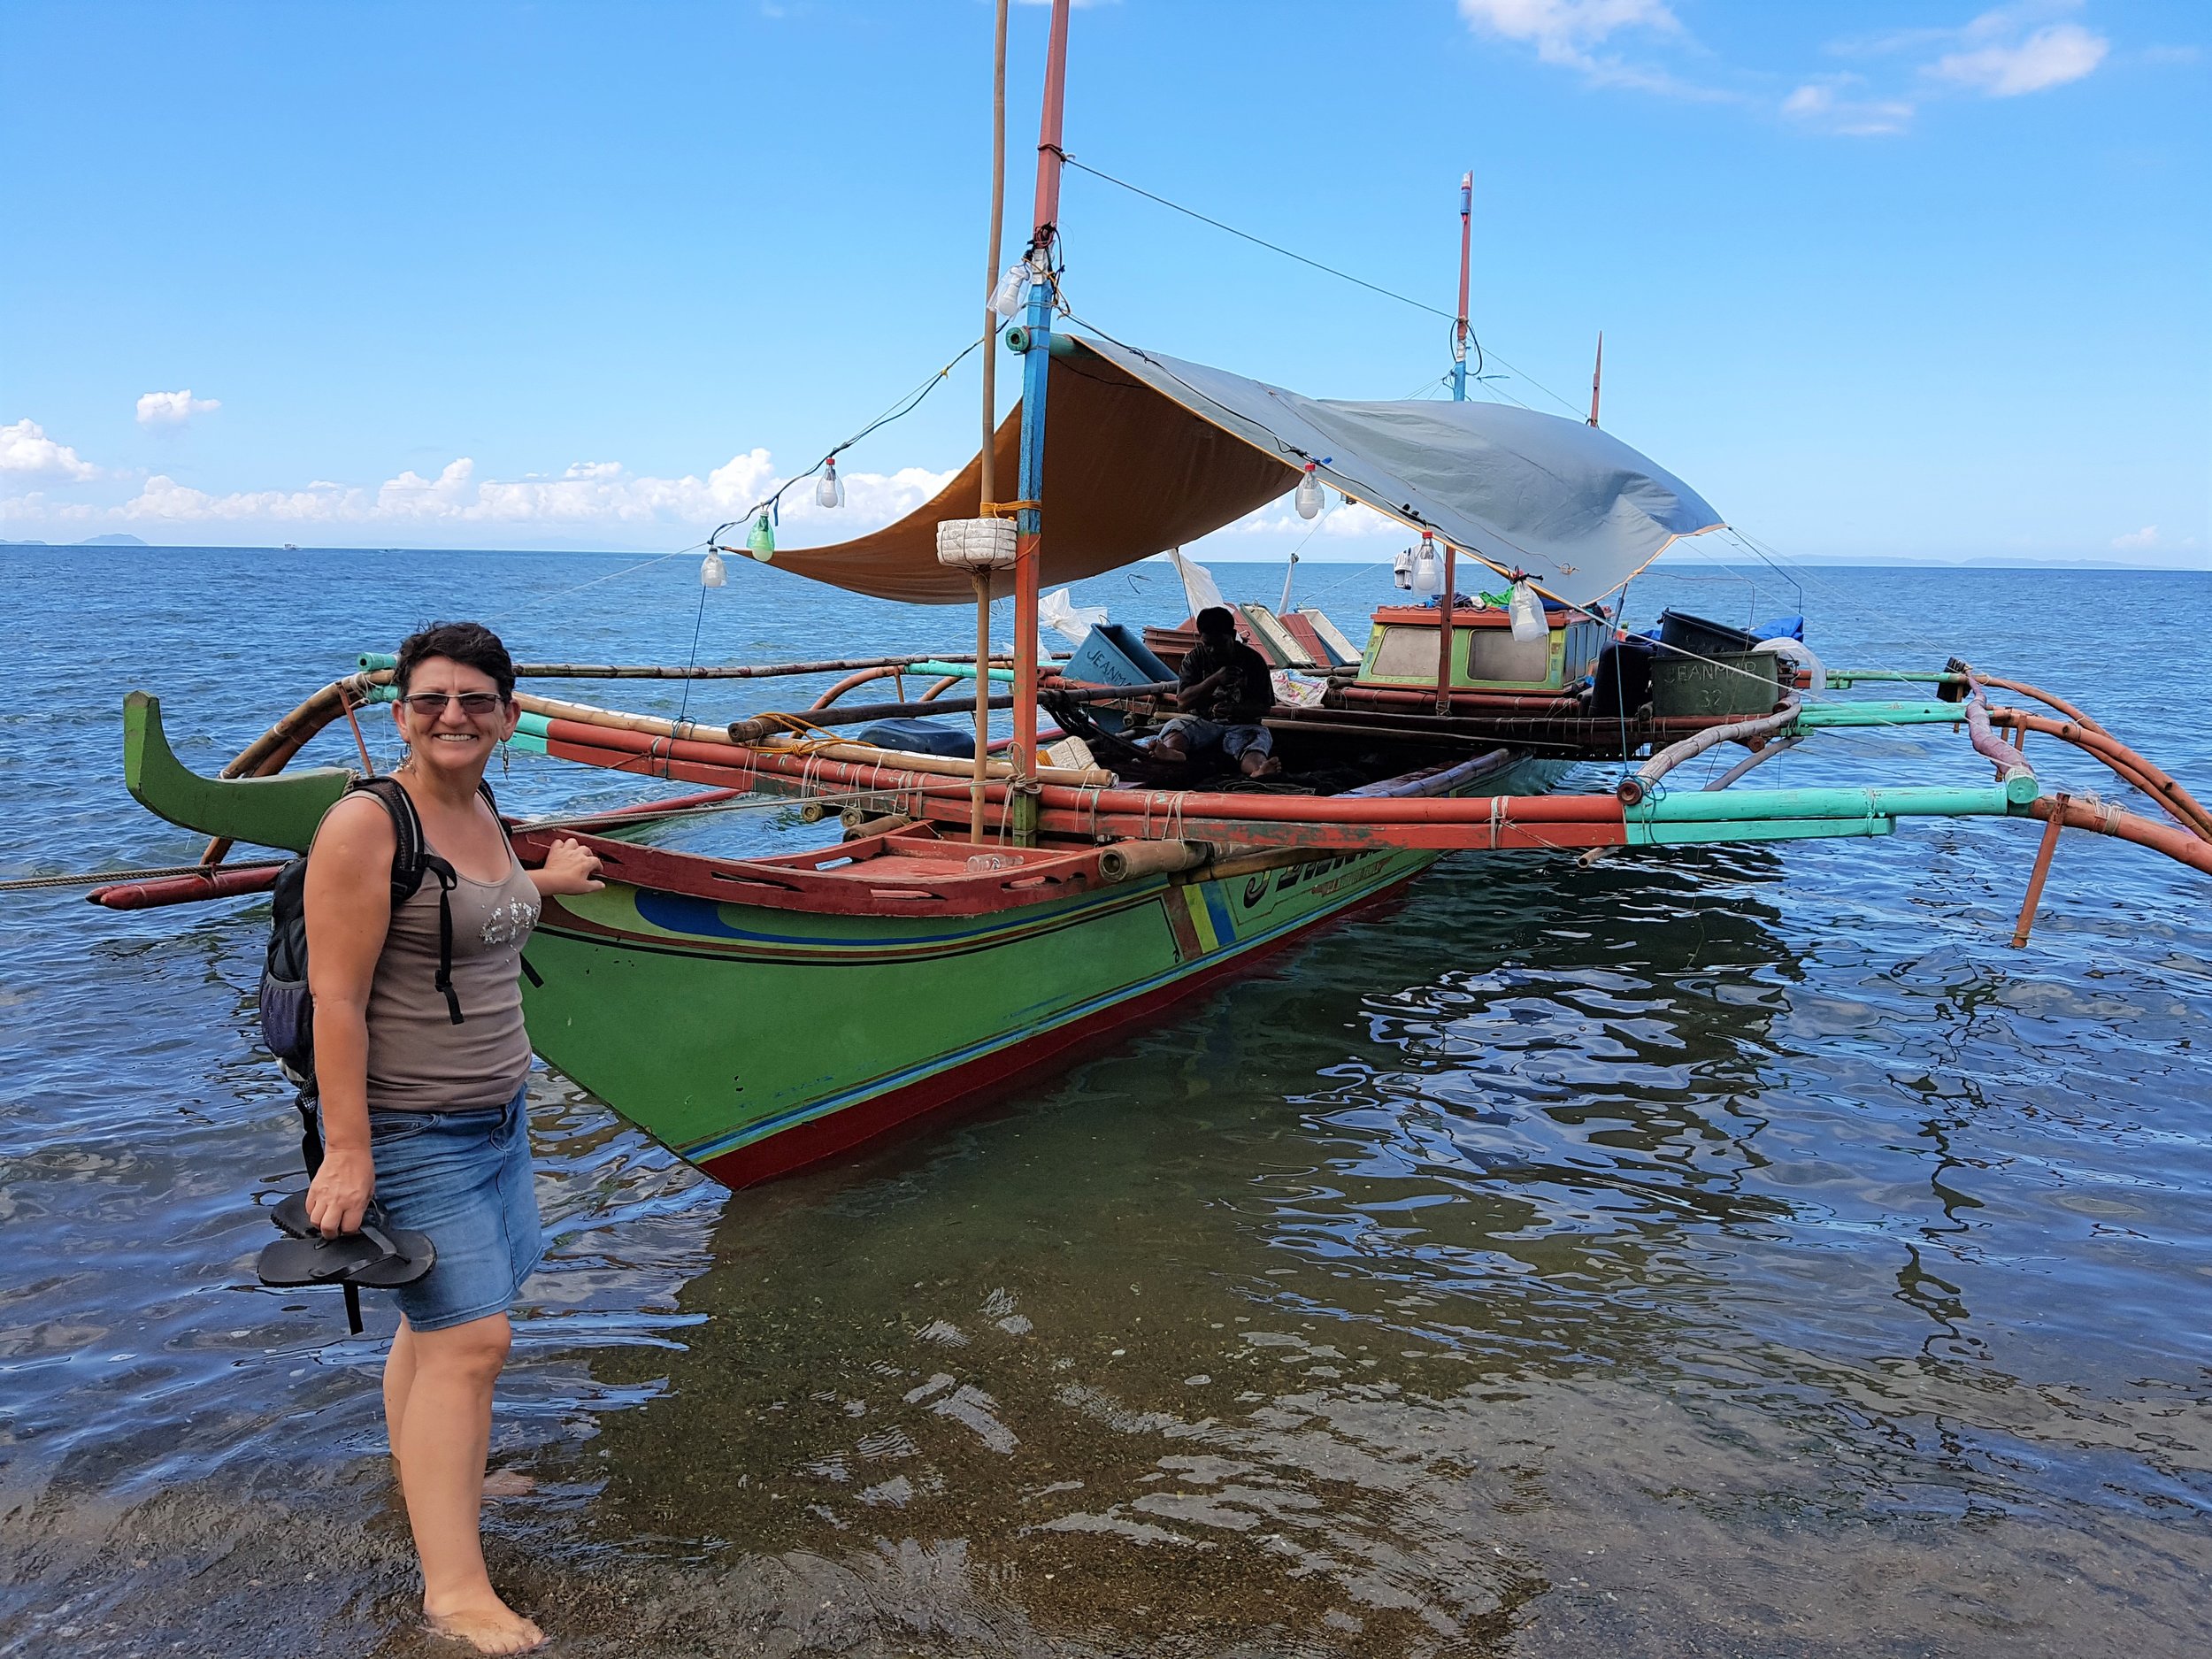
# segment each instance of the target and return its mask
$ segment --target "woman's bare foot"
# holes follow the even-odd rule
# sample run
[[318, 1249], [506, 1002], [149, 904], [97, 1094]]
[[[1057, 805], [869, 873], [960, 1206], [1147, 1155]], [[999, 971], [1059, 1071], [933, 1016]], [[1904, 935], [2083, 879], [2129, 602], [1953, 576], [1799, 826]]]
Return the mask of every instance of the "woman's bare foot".
[[471, 1645], [480, 1654], [509, 1655], [530, 1652], [544, 1646], [548, 1639], [541, 1628], [494, 1596], [490, 1601], [434, 1612], [426, 1605], [426, 1624], [433, 1633]]
[[499, 1469], [488, 1471], [483, 1482], [482, 1496], [487, 1501], [525, 1496], [534, 1491], [536, 1483], [533, 1476], [514, 1469]]

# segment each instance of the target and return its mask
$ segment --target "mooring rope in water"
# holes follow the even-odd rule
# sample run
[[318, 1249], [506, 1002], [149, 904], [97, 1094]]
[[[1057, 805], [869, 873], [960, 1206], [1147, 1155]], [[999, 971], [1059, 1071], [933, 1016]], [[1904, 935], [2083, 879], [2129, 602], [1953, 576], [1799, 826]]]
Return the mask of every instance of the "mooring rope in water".
[[0, 880], [0, 891], [22, 891], [67, 887], [126, 883], [142, 880], [202, 875], [212, 878], [219, 874], [281, 868], [289, 860], [279, 859], [217, 865], [200, 864], [187, 865], [42, 876]]

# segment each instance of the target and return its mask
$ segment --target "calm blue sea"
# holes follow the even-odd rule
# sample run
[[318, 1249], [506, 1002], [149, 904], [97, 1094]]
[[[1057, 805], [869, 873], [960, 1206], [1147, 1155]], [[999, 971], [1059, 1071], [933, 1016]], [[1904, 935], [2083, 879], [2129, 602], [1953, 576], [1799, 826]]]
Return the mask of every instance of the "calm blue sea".
[[[2212, 880], [2102, 837], [2065, 836], [2031, 947], [2008, 948], [2037, 826], [1974, 820], [1908, 824], [1893, 838], [1617, 856], [1448, 859], [1393, 912], [1361, 917], [1016, 1100], [840, 1165], [733, 1197], [701, 1182], [557, 1074], [533, 1081], [541, 1201], [554, 1239], [503, 1386], [494, 1459], [537, 1482], [491, 1511], [494, 1571], [572, 1653], [2178, 1655], [2212, 1649]], [[373, 1396], [380, 1335], [348, 1340], [334, 1297], [258, 1288], [259, 1206], [297, 1177], [289, 1098], [255, 1048], [250, 1008], [266, 912], [255, 902], [114, 915], [65, 892], [0, 894], [0, 1654], [426, 1653]], [[757, 661], [964, 646], [970, 617], [855, 600], [741, 564], [701, 612], [695, 558], [415, 552], [3, 549], [0, 877], [190, 861], [198, 842], [137, 810], [119, 783], [121, 694], [158, 692], [180, 755], [211, 771], [305, 694], [434, 617], [487, 618], [525, 660], [672, 660]], [[2059, 692], [2212, 795], [2212, 733], [2199, 705], [2212, 611], [2207, 574], [1824, 567], [1648, 575], [1630, 591], [1633, 618], [1671, 605], [1729, 622], [1800, 611], [1832, 665], [1938, 668], [1950, 654]], [[1987, 780], [1960, 736], [1824, 733], [1760, 773], [1765, 782]], [[1389, 583], [1380, 569], [1305, 565], [1297, 589], [1356, 637]], [[621, 782], [518, 758], [502, 800], [526, 810], [622, 795]], [[1153, 565], [1078, 588], [1123, 621], [1179, 620], [1180, 592]], [[2148, 810], [2052, 741], [2029, 744], [2045, 775]], [[722, 718], [789, 701], [762, 687], [701, 686], [689, 707]], [[718, 824], [730, 845], [817, 835], [780, 809]], [[597, 683], [568, 694], [672, 710], [680, 687]], [[1275, 600], [1280, 567], [1220, 567], [1232, 596]], [[308, 757], [345, 764], [341, 728]]]

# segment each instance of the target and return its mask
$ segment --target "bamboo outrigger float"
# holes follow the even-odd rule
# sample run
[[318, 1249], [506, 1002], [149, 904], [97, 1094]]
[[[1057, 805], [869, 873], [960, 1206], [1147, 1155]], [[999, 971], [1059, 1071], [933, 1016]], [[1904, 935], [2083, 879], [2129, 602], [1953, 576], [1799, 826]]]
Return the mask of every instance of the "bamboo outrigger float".
[[[2065, 702], [1956, 661], [1922, 673], [1823, 672], [1772, 649], [1726, 650], [1663, 637], [1650, 695], [1626, 678], [1639, 651], [1606, 602], [1669, 544], [1721, 525], [1696, 493], [1596, 426], [1596, 385], [1587, 423], [1465, 402], [1463, 358], [1450, 403], [1329, 403], [1055, 326], [1060, 119], [1068, 0], [1055, 3], [1033, 242], [1007, 283], [1025, 318], [1006, 340], [1023, 357], [1023, 400], [967, 470], [908, 520], [833, 548], [777, 554], [771, 536], [710, 553], [712, 583], [726, 551], [854, 590], [925, 603], [980, 602], [974, 656], [911, 655], [751, 666], [525, 665], [524, 680], [653, 678], [758, 682], [842, 675], [810, 706], [679, 722], [521, 691], [517, 749], [693, 789], [629, 808], [514, 825], [525, 859], [573, 834], [603, 859], [603, 892], [548, 901], [526, 961], [527, 1025], [542, 1056], [708, 1175], [737, 1187], [850, 1148], [902, 1121], [1035, 1074], [1411, 880], [1441, 856], [1886, 835], [1914, 816], [2034, 818], [2047, 825], [2015, 942], [2024, 942], [2062, 826], [2120, 836], [2212, 874], [2212, 817], [2182, 787]], [[1039, 657], [1040, 588], [1173, 548], [1296, 488], [1317, 503], [1322, 482], [1442, 546], [1434, 603], [1379, 610], [1361, 658], [1318, 675], [1315, 696], [1268, 715], [1286, 778], [1266, 787], [1174, 780], [1141, 747], [1174, 684], [1163, 669], [1110, 685]], [[126, 782], [150, 810], [213, 838], [196, 872], [108, 884], [91, 896], [118, 909], [255, 893], [271, 885], [274, 866], [227, 864], [234, 842], [301, 851], [352, 773], [286, 767], [315, 733], [392, 695], [390, 659], [372, 657], [309, 698], [211, 780], [177, 763], [152, 696], [126, 699]], [[1994, 774], [1987, 785], [1770, 789], [1735, 787], [1756, 765], [1828, 730], [1961, 727]], [[648, 845], [657, 828], [766, 795], [841, 816], [848, 839], [775, 857], [728, 858]], [[2031, 730], [2074, 747], [2149, 797], [2170, 823], [2043, 785], [2019, 745]], [[890, 715], [971, 714], [972, 752], [927, 754], [847, 730]], [[1093, 763], [1047, 764], [1039, 710], [1093, 741]], [[1684, 763], [1725, 743], [1745, 757], [1701, 789], [1669, 787]], [[1571, 766], [1594, 760], [1632, 766], [1609, 792], [1554, 793]], [[991, 592], [1016, 597], [1015, 647], [998, 669], [987, 628]], [[1462, 557], [1511, 589], [1508, 605], [1469, 604], [1456, 590]], [[933, 681], [916, 702], [847, 701], [885, 678]], [[1832, 695], [1901, 682], [1924, 699]], [[1011, 741], [988, 741], [991, 708], [1010, 710]], [[2050, 715], [1991, 703], [1993, 688], [2041, 703]], [[1464, 252], [1457, 346], [1466, 342]]]

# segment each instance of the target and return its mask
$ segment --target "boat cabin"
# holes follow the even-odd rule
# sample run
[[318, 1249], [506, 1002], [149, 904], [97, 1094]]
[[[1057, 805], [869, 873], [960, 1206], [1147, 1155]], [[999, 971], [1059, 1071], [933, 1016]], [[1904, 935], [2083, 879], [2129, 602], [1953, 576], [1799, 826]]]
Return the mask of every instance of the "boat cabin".
[[[1547, 601], [1548, 634], [1540, 641], [1515, 640], [1505, 610], [1462, 604], [1454, 612], [1449, 684], [1455, 689], [1564, 694], [1593, 672], [1607, 634], [1606, 625], [1579, 611]], [[1426, 606], [1383, 606], [1373, 614], [1371, 633], [1360, 664], [1356, 683], [1363, 686], [1431, 688], [1438, 683], [1440, 608]]]

